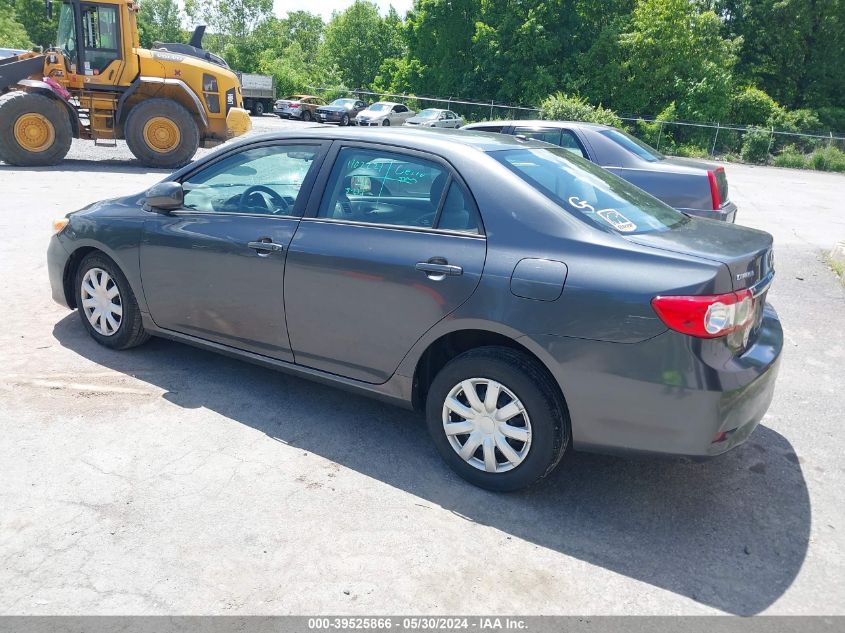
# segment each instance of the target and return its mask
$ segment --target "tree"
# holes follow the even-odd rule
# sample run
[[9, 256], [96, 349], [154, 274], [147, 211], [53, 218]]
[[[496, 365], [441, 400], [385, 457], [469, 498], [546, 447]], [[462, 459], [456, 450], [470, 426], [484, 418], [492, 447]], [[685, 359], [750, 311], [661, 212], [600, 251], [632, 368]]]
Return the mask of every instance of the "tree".
[[55, 43], [58, 24], [58, 10], [54, 9], [52, 18], [48, 18], [44, 3], [37, 0], [3, 0], [0, 4], [7, 4], [14, 9], [16, 19], [25, 29], [29, 40], [35, 45], [41, 46], [46, 49]]
[[341, 12], [335, 12], [325, 30], [325, 35], [319, 51], [320, 63], [326, 68], [337, 68], [342, 81], [349, 86], [359, 88], [366, 88], [371, 86], [384, 59], [399, 57], [403, 54], [400, 42], [395, 33], [396, 25], [394, 20], [388, 21], [380, 16], [377, 5], [363, 0], [357, 0], [349, 8]]
[[675, 101], [680, 117], [694, 120], [724, 120], [729, 110], [733, 79], [732, 72], [741, 41], [724, 38], [721, 33], [722, 21], [715, 13], [687, 0], [639, 0], [632, 14], [629, 30], [621, 34], [619, 40], [625, 60], [622, 66], [625, 85], [616, 108], [632, 113], [657, 114], [669, 104]]
[[151, 48], [154, 42], [183, 42], [182, 15], [176, 0], [141, 0], [138, 21], [140, 43], [143, 48]]
[[723, 32], [730, 38], [741, 37], [743, 44], [737, 67], [737, 73], [743, 81], [761, 88], [779, 102], [791, 107], [822, 106], [842, 106], [845, 92], [845, 64], [843, 58], [845, 47], [845, 0], [715, 0], [712, 5], [724, 18]]
[[0, 44], [4, 47], [24, 49], [31, 47], [31, 43], [24, 27], [17, 19], [14, 9], [5, 1], [0, 4]]

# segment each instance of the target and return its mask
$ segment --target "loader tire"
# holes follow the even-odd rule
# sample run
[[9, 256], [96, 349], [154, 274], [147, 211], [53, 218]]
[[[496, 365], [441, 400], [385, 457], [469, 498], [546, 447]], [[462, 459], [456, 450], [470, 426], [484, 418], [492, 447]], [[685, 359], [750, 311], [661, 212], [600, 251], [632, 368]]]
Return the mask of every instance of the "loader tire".
[[61, 162], [69, 151], [73, 135], [70, 118], [63, 105], [53, 98], [42, 94], [14, 91], [0, 96], [0, 160], [14, 166], [50, 166]]
[[139, 104], [130, 111], [124, 127], [124, 136], [130, 151], [144, 166], [160, 168], [178, 168], [190, 162], [199, 147], [199, 129], [191, 114], [179, 103], [165, 99], [150, 99]]

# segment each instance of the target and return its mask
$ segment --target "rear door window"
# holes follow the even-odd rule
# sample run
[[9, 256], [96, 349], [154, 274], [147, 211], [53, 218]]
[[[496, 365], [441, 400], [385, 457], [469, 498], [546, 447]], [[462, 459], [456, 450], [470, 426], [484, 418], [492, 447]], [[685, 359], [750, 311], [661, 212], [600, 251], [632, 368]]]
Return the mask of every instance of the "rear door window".
[[538, 140], [556, 145], [560, 145], [561, 131], [559, 128], [548, 128], [526, 127], [516, 127], [514, 131], [514, 135], [519, 135], [534, 140]]

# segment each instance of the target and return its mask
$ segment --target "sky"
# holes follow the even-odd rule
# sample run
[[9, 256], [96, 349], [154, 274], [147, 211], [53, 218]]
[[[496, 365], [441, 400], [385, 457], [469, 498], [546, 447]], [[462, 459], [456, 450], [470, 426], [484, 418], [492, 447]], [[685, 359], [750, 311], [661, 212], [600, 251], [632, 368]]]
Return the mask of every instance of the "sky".
[[[333, 11], [341, 11], [353, 4], [353, 0], [319, 0], [316, 2], [307, 3], [300, 0], [274, 0], [274, 11], [277, 16], [282, 17], [289, 11], [304, 10], [314, 13], [320, 14], [326, 22], [331, 16]], [[402, 17], [411, 7], [414, 0], [373, 0], [381, 9], [382, 14], [386, 14], [391, 3]]]

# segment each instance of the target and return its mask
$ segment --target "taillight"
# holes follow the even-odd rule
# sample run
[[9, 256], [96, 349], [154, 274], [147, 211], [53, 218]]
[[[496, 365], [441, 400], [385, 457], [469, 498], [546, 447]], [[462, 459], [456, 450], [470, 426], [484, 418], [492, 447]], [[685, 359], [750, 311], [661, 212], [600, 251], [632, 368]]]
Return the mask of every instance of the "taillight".
[[300, 104], [296, 103], [292, 103], [287, 106], [291, 109], [298, 109], [300, 106]]
[[721, 194], [716, 176], [716, 172], [725, 170], [720, 167], [715, 170], [711, 170], [707, 171], [710, 188], [712, 207], [715, 211], [721, 208]]
[[753, 316], [754, 300], [749, 290], [745, 289], [740, 291], [718, 295], [686, 296], [657, 296], [651, 302], [656, 313], [669, 328], [682, 333], [701, 338], [718, 338], [749, 325]]

